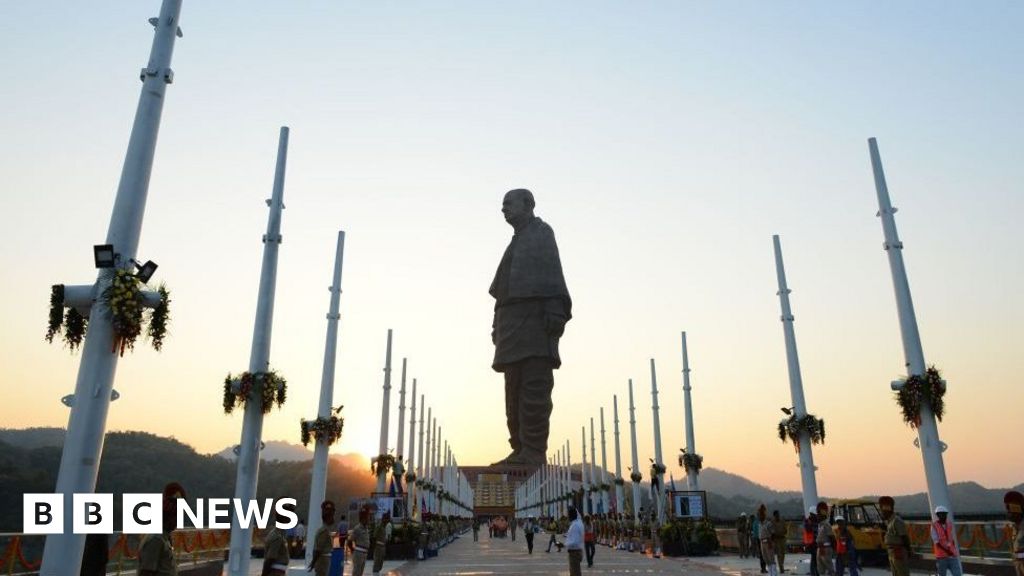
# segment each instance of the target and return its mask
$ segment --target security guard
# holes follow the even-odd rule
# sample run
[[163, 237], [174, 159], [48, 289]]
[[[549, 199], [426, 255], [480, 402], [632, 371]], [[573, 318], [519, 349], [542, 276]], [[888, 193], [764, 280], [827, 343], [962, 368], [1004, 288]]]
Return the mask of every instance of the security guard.
[[1016, 576], [1024, 576], [1024, 495], [1016, 491], [1009, 491], [1004, 497], [1004, 503], [1008, 517], [1013, 526], [1014, 534], [1012, 542], [1012, 558], [1016, 573]]
[[878, 501], [881, 515], [886, 524], [883, 542], [888, 552], [888, 557], [892, 576], [909, 576], [910, 541], [906, 525], [903, 519], [894, 512], [894, 498], [887, 496], [882, 496]]
[[367, 526], [369, 515], [368, 509], [363, 508], [359, 513], [359, 522], [354, 529], [350, 530], [346, 540], [346, 545], [352, 557], [352, 576], [362, 576], [364, 571], [366, 559], [370, 543], [370, 535]]
[[284, 533], [277, 527], [277, 523], [285, 523], [286, 519], [280, 514], [275, 514], [275, 522], [265, 536], [264, 551], [264, 561], [261, 576], [284, 576], [287, 572], [290, 557], [287, 542]]
[[373, 575], [379, 574], [382, 568], [386, 554], [386, 547], [392, 532], [392, 527], [390, 523], [390, 515], [385, 513], [380, 523], [378, 524], [374, 533], [374, 550]]
[[144, 536], [139, 546], [137, 576], [177, 576], [176, 562], [171, 541], [171, 534], [175, 528], [176, 510], [176, 499], [185, 497], [185, 492], [182, 486], [175, 481], [166, 485], [163, 491], [163, 532], [159, 534], [149, 534]]
[[322, 523], [314, 537], [314, 546], [312, 562], [306, 571], [315, 571], [315, 576], [326, 576], [328, 572], [331, 558], [332, 545], [331, 528], [335, 522], [335, 504], [330, 500], [325, 500], [321, 505], [321, 513]]

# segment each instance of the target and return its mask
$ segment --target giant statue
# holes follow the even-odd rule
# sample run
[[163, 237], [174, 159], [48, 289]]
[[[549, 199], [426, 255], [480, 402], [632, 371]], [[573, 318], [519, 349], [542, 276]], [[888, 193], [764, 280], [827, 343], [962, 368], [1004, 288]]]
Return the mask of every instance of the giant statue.
[[534, 214], [535, 201], [531, 191], [524, 189], [516, 189], [505, 193], [502, 210], [506, 222], [514, 228], [513, 236], [501, 260], [489, 291], [495, 299], [492, 339], [495, 346], [493, 369], [504, 374], [506, 416], [512, 453], [495, 465], [540, 465], [545, 463], [550, 419], [552, 408], [553, 370], [561, 366], [558, 345], [566, 324], [571, 317], [571, 301], [564, 279], [558, 250], [552, 228]]

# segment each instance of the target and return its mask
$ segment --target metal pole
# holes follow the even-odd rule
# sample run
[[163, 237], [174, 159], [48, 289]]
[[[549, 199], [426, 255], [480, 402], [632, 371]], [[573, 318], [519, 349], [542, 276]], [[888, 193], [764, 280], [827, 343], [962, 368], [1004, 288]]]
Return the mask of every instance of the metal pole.
[[[773, 241], [778, 282], [778, 286], [784, 332], [789, 379], [794, 413], [799, 418], [807, 414], [803, 390], [802, 380], [793, 324], [794, 318], [791, 311], [789, 299], [790, 291], [787, 286], [779, 236], [773, 234]], [[802, 429], [799, 439], [799, 465], [801, 472], [803, 507], [805, 511], [816, 506], [818, 499], [814, 461], [809, 433]]]
[[[388, 443], [389, 410], [391, 363], [392, 341], [392, 329], [388, 329], [387, 336], [386, 358], [384, 372], [384, 378], [382, 409], [381, 426], [378, 457], [388, 454], [387, 441]], [[386, 480], [384, 471], [378, 466], [376, 476], [377, 474], [376, 493], [384, 493], [386, 489]]]
[[592, 512], [589, 505], [590, 499], [588, 487], [587, 445], [586, 444], [586, 428], [585, 425], [582, 429], [582, 464], [581, 469], [582, 491], [582, 499], [583, 514], [588, 514]]
[[[650, 362], [652, 389], [652, 406], [654, 437], [655, 451], [655, 462], [660, 465], [664, 465], [662, 453], [659, 412], [658, 397], [655, 363], [653, 357]], [[664, 492], [664, 473], [658, 474], [658, 485], [655, 494], [656, 498], [655, 507], [657, 511], [657, 520], [660, 525], [664, 520], [664, 506], [662, 501]]]
[[[282, 239], [280, 232], [289, 129], [283, 126], [280, 131], [277, 161], [272, 199], [268, 203], [270, 207], [267, 230], [263, 238], [264, 248], [253, 339], [249, 367], [249, 373], [268, 372], [273, 318], [278, 252]], [[248, 401], [245, 406], [237, 466], [235, 497], [247, 504], [256, 498], [263, 422], [262, 404], [257, 401]], [[247, 573], [252, 541], [252, 527], [240, 527], [237, 517], [233, 516], [230, 544], [228, 572], [232, 576], [243, 576]], [[250, 400], [259, 398], [260, 390], [250, 392]]]
[[[339, 230], [338, 235], [332, 285], [329, 289], [331, 294], [329, 308], [327, 315], [327, 331], [318, 410], [318, 418], [331, 418], [337, 346], [342, 273], [345, 232]], [[320, 506], [326, 496], [326, 488], [328, 453], [329, 447], [324, 438], [315, 440], [309, 507], [307, 522], [309, 533], [315, 534], [321, 525]], [[307, 539], [305, 558], [306, 565], [310, 565], [313, 559], [314, 539]]]
[[[437, 431], [432, 414], [432, 407], [427, 409], [428, 415], [426, 423], [426, 439], [425, 450], [423, 453], [424, 464], [423, 465], [423, 473], [422, 477], [425, 482], [432, 480], [432, 469], [431, 465], [433, 450], [433, 434]], [[430, 512], [430, 496], [431, 492], [429, 490], [424, 493], [421, 503], [422, 507], [421, 514], [424, 512]]]
[[[896, 209], [891, 204], [876, 140], [872, 138], [868, 141], [879, 205], [879, 211], [885, 239], [884, 247], [887, 253], [893, 282], [906, 365], [909, 375], [923, 376], [927, 370], [908, 281], [902, 255], [903, 245], [898, 236], [894, 216]], [[946, 445], [940, 440], [935, 416], [930, 406], [923, 402], [920, 411], [920, 423], [917, 427], [918, 437], [916, 444], [920, 448], [925, 471], [930, 507], [931, 511], [941, 505], [950, 510], [949, 519], [954, 517], [942, 455]]]
[[[63, 533], [47, 535], [40, 572], [44, 576], [78, 576], [86, 535], [73, 533], [72, 518], [73, 493], [94, 493], [104, 440], [107, 417], [113, 393], [113, 383], [119, 355], [111, 352], [113, 329], [106, 307], [96, 302], [89, 314], [89, 329], [86, 333], [56, 485], [56, 493], [63, 494], [65, 515]], [[170, 66], [178, 25], [181, 6], [180, 0], [164, 0], [157, 20], [148, 64], [142, 74], [143, 84], [126, 153], [106, 238], [121, 257], [120, 266], [130, 266], [130, 260], [135, 258], [140, 238], [166, 87], [174, 79]], [[100, 295], [111, 282], [113, 270], [100, 270], [93, 294]]]
[[[605, 428], [604, 411], [603, 407], [600, 407], [600, 422], [601, 444], [601, 481], [602, 485], [608, 484], [607, 471], [606, 448], [606, 439]], [[602, 513], [608, 514], [609, 510], [609, 491], [602, 490], [601, 496], [602, 508]]]
[[[692, 405], [691, 401], [690, 370], [688, 362], [688, 356], [686, 338], [686, 332], [682, 331], [682, 338], [683, 386], [684, 395], [686, 448], [688, 454], [696, 454], [694, 427]], [[700, 490], [699, 485], [699, 470], [686, 467], [688, 489], [692, 491]]]
[[[416, 446], [416, 422], [417, 400], [417, 379], [413, 377], [411, 414], [409, 428], [409, 470], [418, 476], [418, 470], [415, 459], [417, 455]], [[415, 483], [411, 482], [406, 485], [407, 514], [411, 517], [415, 506], [416, 490]]]
[[[600, 485], [596, 474], [596, 453], [594, 429], [594, 420], [591, 416], [590, 421], [590, 451], [591, 457], [590, 461], [589, 476], [592, 486], [596, 487]], [[599, 496], [591, 500], [591, 505], [592, 513], [597, 513], [600, 502]]]
[[399, 409], [398, 416], [398, 436], [396, 452], [396, 466], [393, 472], [393, 478], [396, 484], [398, 490], [402, 490], [402, 476], [405, 470], [404, 457], [404, 427], [405, 407], [407, 358], [402, 358], [402, 365]]
[[[617, 481], [622, 479], [620, 438], [617, 402], [617, 395], [613, 395], [613, 417], [614, 439], [615, 461], [615, 477]], [[616, 484], [615, 489], [615, 509], [617, 513], [622, 513], [624, 506], [624, 490], [622, 485]]]
[[[639, 468], [636, 429], [635, 410], [632, 379], [629, 379], [629, 407], [632, 456], [632, 471], [638, 473], [642, 473]], [[639, 522], [640, 496], [640, 488], [638, 482], [632, 482], [632, 497], [634, 521]]]

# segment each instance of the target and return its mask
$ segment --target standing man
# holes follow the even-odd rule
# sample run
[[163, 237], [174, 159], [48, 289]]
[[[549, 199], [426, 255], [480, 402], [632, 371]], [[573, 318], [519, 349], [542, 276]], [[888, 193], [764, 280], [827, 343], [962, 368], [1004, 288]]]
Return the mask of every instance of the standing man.
[[[556, 535], [558, 531], [558, 525], [556, 520], [552, 517], [548, 525], [547, 530], [550, 535], [548, 545], [546, 552], [550, 553], [552, 545], [558, 546]], [[559, 546], [558, 548], [559, 552], [561, 549]]]
[[803, 540], [805, 551], [809, 553], [810, 571], [811, 576], [819, 576], [817, 561], [817, 548], [816, 541], [818, 526], [818, 520], [815, 507], [808, 508], [808, 514], [803, 525]]
[[747, 520], [747, 515], [744, 511], [738, 518], [736, 522], [737, 543], [738, 545], [740, 557], [745, 558], [749, 556], [749, 530]]
[[260, 576], [286, 576], [290, 559], [290, 553], [285, 534], [277, 525], [286, 523], [286, 518], [279, 513], [275, 513], [275, 521], [267, 533], [264, 540], [264, 560]]
[[933, 544], [933, 552], [936, 558], [937, 570], [937, 576], [946, 576], [948, 571], [954, 576], [962, 576], [963, 572], [956, 537], [956, 531], [952, 521], [948, 520], [949, 511], [946, 507], [939, 505], [934, 510], [937, 520], [932, 522], [930, 531]]
[[364, 572], [366, 559], [368, 553], [370, 542], [370, 534], [367, 526], [369, 515], [369, 511], [364, 508], [359, 511], [357, 526], [348, 533], [345, 545], [352, 557], [352, 576], [362, 576]]
[[478, 517], [474, 516], [472, 523], [473, 538], [474, 542], [478, 542], [479, 538], [480, 522]]
[[373, 574], [375, 576], [379, 575], [383, 566], [386, 554], [386, 547], [390, 539], [392, 532], [392, 526], [390, 522], [390, 515], [385, 513], [377, 527], [374, 534], [374, 551]]
[[909, 576], [909, 566], [910, 542], [906, 525], [902, 518], [894, 512], [894, 498], [887, 496], [882, 496], [878, 502], [881, 515], [886, 524], [886, 528], [883, 540], [884, 545], [888, 551], [888, 557], [892, 576]]
[[527, 519], [527, 520], [524, 526], [524, 533], [526, 540], [529, 554], [532, 554], [534, 537], [536, 530], [536, 528], [532, 517]]
[[770, 576], [778, 576], [777, 569], [775, 565], [775, 556], [773, 544], [773, 521], [768, 517], [766, 506], [762, 503], [757, 511], [758, 529], [759, 530], [758, 537], [760, 545], [762, 573], [767, 566], [767, 571]]
[[779, 510], [774, 510], [772, 514], [772, 523], [773, 527], [772, 532], [773, 546], [780, 573], [785, 573], [784, 563], [786, 551], [788, 532], [788, 526], [781, 518]]
[[139, 545], [137, 575], [142, 576], [177, 576], [177, 567], [171, 540], [171, 533], [175, 530], [176, 516], [176, 499], [186, 497], [183, 487], [175, 481], [166, 485], [163, 491], [163, 521], [161, 534], [148, 534], [144, 536]]
[[570, 523], [565, 539], [565, 546], [568, 552], [569, 570], [569, 576], [581, 576], [581, 566], [583, 557], [584, 537], [584, 527], [575, 508], [571, 507], [568, 512]]
[[532, 193], [525, 189], [514, 189], [504, 195], [502, 210], [506, 222], [514, 228], [514, 234], [504, 253], [489, 291], [495, 302], [492, 335], [495, 352], [492, 368], [504, 374], [507, 425], [509, 430], [512, 453], [496, 465], [545, 465], [550, 418], [552, 408], [553, 370], [561, 366], [558, 344], [566, 323], [571, 317], [571, 301], [564, 279], [558, 250], [553, 231], [550, 226], [534, 215], [535, 202]]
[[321, 505], [322, 524], [315, 534], [313, 556], [311, 564], [306, 571], [315, 571], [315, 576], [327, 576], [329, 568], [332, 548], [331, 529], [335, 522], [335, 504], [330, 500], [324, 500]]
[[509, 528], [511, 531], [511, 540], [514, 542], [516, 539], [516, 535], [518, 524], [517, 519], [513, 517], [509, 523], [510, 524]]
[[819, 575], [829, 574], [831, 576], [835, 576], [835, 563], [833, 541], [835, 539], [829, 519], [828, 506], [826, 502], [823, 501], [818, 503], [817, 510], [817, 516], [819, 520], [818, 527], [818, 533], [816, 538], [818, 570]]
[[849, 530], [844, 517], [836, 515], [835, 520], [837, 525], [836, 534], [836, 570], [838, 576], [844, 576], [846, 568], [849, 568], [849, 576], [859, 576], [858, 560], [855, 546], [852, 534]]
[[1011, 555], [1017, 576], [1024, 576], [1024, 495], [1016, 491], [1009, 491], [1004, 497], [1004, 504], [1006, 508], [1009, 521], [1012, 523], [1014, 532], [1011, 547]]

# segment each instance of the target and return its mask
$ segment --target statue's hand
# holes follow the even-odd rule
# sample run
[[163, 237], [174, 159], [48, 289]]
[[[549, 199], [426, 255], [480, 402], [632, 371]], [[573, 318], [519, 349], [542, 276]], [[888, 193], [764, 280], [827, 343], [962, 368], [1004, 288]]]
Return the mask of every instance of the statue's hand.
[[566, 322], [565, 317], [557, 314], [547, 313], [545, 316], [545, 329], [548, 334], [555, 337], [560, 337], [563, 335]]

